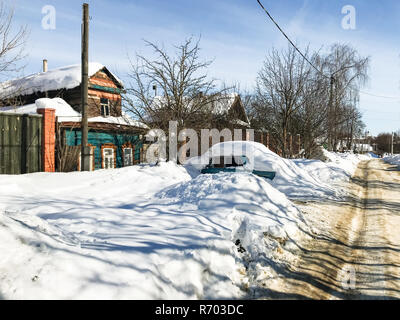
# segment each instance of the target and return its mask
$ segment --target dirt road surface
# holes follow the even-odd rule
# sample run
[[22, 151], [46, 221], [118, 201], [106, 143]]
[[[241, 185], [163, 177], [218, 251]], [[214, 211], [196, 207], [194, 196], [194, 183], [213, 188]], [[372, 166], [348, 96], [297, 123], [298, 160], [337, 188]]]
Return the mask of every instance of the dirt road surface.
[[304, 213], [309, 225], [319, 227], [311, 232], [304, 231], [307, 235], [306, 240], [300, 244], [296, 244], [301, 253], [296, 265], [289, 265], [277, 271], [278, 277], [267, 286], [265, 297], [276, 299], [400, 299], [400, 173], [399, 168], [386, 164], [380, 160], [373, 160], [360, 163], [356, 172], [348, 185], [349, 197], [341, 202], [307, 203], [300, 206]]

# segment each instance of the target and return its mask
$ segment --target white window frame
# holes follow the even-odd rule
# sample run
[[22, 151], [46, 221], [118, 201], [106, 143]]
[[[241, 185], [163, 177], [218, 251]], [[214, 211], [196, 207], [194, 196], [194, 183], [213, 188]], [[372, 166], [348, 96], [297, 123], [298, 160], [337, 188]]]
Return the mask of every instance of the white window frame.
[[[127, 147], [123, 148], [123, 161], [124, 167], [127, 166], [132, 166], [134, 162], [134, 158], [132, 157], [134, 157], [133, 148], [131, 147]], [[125, 152], [128, 150], [130, 150], [130, 162], [131, 163], [127, 164], [125, 158], [126, 160], [126, 156]]]
[[[110, 115], [110, 100], [106, 98], [100, 98], [100, 102], [101, 112], [103, 117], [109, 117]], [[105, 103], [101, 103], [102, 99], [103, 99], [107, 100], [107, 104]]]
[[[104, 169], [111, 169], [115, 168], [115, 152], [114, 148], [110, 147], [106, 147], [101, 151], [103, 152], [102, 156], [103, 166]], [[112, 152], [111, 160], [112, 158], [111, 165], [113, 166], [109, 167], [106, 167], [106, 159], [110, 158], [110, 156], [106, 156], [105, 152], [108, 150], [111, 150]]]

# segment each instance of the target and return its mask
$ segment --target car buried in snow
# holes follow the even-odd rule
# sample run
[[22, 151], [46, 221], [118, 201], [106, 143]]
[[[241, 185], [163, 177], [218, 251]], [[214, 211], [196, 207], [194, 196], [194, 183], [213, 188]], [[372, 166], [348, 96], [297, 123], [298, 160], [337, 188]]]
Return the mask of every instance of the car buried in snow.
[[227, 142], [216, 144], [211, 148], [202, 156], [198, 158], [202, 166], [199, 167], [202, 174], [214, 174], [222, 172], [229, 172], [233, 173], [238, 172], [248, 172], [267, 179], [272, 180], [276, 177], [276, 172], [271, 170], [266, 170], [263, 166], [258, 163], [256, 154], [260, 146], [265, 147], [257, 143], [243, 142], [235, 141], [237, 142]]

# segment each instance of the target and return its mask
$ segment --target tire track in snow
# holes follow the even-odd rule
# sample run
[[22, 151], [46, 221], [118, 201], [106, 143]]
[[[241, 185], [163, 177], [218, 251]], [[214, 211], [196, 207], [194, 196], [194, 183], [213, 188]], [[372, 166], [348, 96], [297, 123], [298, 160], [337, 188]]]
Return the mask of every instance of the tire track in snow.
[[340, 202], [309, 203], [301, 207], [305, 214], [310, 225], [318, 231], [314, 234], [307, 233], [304, 229], [304, 241], [297, 243], [300, 254], [299, 261], [296, 265], [278, 270], [274, 282], [267, 283], [268, 289], [264, 298], [327, 299], [387, 299], [400, 298], [400, 235], [398, 231], [400, 227], [400, 173], [377, 159], [366, 162], [362, 162], [348, 185], [349, 196], [346, 201]]

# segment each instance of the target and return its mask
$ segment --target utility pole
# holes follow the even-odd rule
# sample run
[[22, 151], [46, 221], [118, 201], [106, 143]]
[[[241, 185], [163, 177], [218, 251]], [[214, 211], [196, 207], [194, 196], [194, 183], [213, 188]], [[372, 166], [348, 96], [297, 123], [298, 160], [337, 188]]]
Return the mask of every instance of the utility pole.
[[334, 77], [335, 76], [331, 75], [330, 80], [330, 92], [329, 97], [328, 116], [328, 122], [329, 120], [328, 129], [328, 148], [331, 152], [333, 149], [333, 139], [332, 135], [333, 127], [332, 121], [333, 123], [333, 115], [332, 117], [333, 111], [332, 113], [333, 105], [333, 91], [334, 81]]
[[[354, 67], [354, 65], [350, 65], [352, 66], [346, 66], [332, 73], [331, 72], [330, 80], [330, 84], [329, 105], [329, 110], [330, 116], [329, 114], [328, 119], [330, 123], [328, 127], [328, 134], [330, 139], [328, 139], [328, 144], [332, 151], [336, 151], [336, 146], [335, 142], [337, 133], [336, 122], [337, 113], [337, 109], [336, 100], [335, 103], [335, 108], [334, 107], [333, 109], [334, 92], [334, 84], [336, 80], [335, 77], [336, 74], [346, 70]], [[333, 130], [334, 132], [334, 138], [333, 135]], [[334, 108], [335, 109], [334, 112], [333, 111]], [[332, 115], [333, 112], [334, 115]]]
[[82, 133], [81, 140], [81, 171], [90, 171], [90, 147], [88, 147], [88, 91], [88, 61], [89, 39], [89, 7], [87, 3], [83, 3], [82, 40], [81, 79], [81, 106], [82, 110], [81, 133]]
[[393, 156], [394, 152], [394, 132], [392, 132], [391, 143], [391, 153]]

